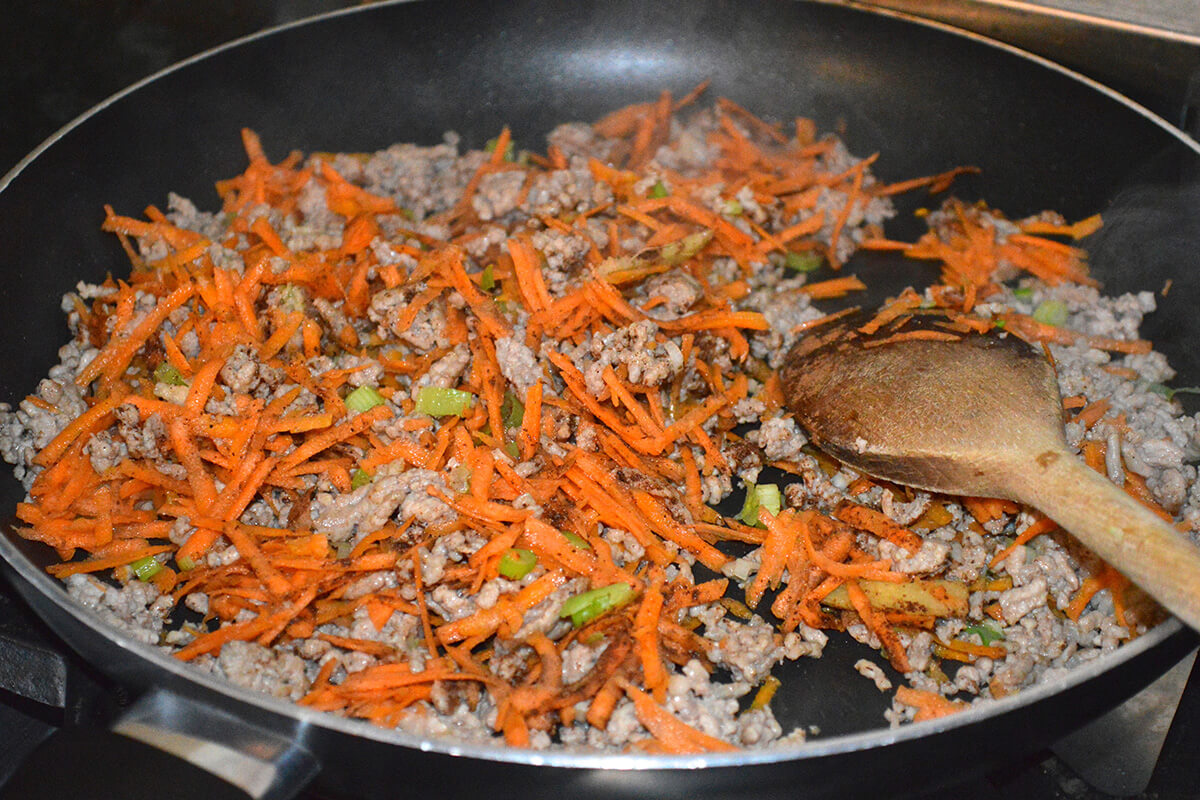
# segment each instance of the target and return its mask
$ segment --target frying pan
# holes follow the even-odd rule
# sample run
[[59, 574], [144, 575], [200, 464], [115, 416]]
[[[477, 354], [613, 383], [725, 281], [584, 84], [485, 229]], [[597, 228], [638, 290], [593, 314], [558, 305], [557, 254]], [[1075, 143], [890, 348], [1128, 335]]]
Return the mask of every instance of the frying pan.
[[[591, 120], [616, 107], [712, 80], [712, 90], [769, 117], [812, 116], [822, 130], [839, 129], [854, 153], [881, 152], [877, 174], [889, 181], [973, 163], [983, 171], [955, 185], [960, 197], [982, 197], [1014, 217], [1054, 207], [1071, 219], [1105, 211], [1109, 230], [1092, 244], [1095, 272], [1111, 292], [1172, 286], [1145, 329], [1190, 384], [1200, 378], [1196, 308], [1200, 277], [1183, 259], [1200, 241], [1179, 205], [1200, 165], [1200, 148], [1148, 112], [1079, 76], [996, 43], [900, 17], [814, 3], [696, 0], [685, 4], [608, 0], [559, 3], [444, 1], [370, 6], [257, 35], [185, 62], [109, 100], [60, 132], [6, 177], [0, 191], [0, 255], [6, 276], [0, 291], [0, 399], [16, 402], [44, 375], [66, 335], [57, 300], [80, 279], [95, 281], [124, 269], [121, 249], [98, 229], [104, 202], [131, 214], [175, 191], [214, 207], [213, 180], [242, 170], [238, 129], [257, 129], [274, 159], [291, 150], [370, 150], [397, 141], [435, 142], [450, 128], [476, 148], [508, 123], [518, 141], [540, 148], [541, 136], [562, 120]], [[680, 797], [849, 797], [872, 791], [884, 797], [954, 782], [1043, 746], [1143, 688], [1194, 646], [1194, 637], [1173, 620], [1056, 682], [937, 721], [889, 730], [881, 717], [890, 700], [849, 668], [865, 651], [850, 641], [833, 641], [822, 659], [787, 663], [773, 707], [785, 728], [816, 725], [822, 733], [800, 748], [682, 757], [535, 752], [423, 739], [320, 713], [227, 684], [129, 639], [74, 603], [43, 570], [53, 554], [8, 532], [0, 540], [0, 554], [16, 589], [59, 635], [101, 671], [144, 696], [116, 725], [126, 737], [99, 730], [57, 735], [13, 783], [47, 796], [79, 774], [103, 782], [95, 764], [113, 767], [112, 786], [91, 789], [92, 796], [226, 796], [188, 765], [164, 766], [136, 738], [204, 762], [256, 797], [289, 797], [306, 785], [330, 797], [467, 796]], [[860, 254], [848, 266], [872, 287], [873, 301], [929, 278], [928, 270], [888, 254]], [[924, 198], [904, 198], [889, 233], [903, 239], [921, 232], [911, 213]], [[15, 480], [0, 483], [0, 507], [12, 509], [23, 493]], [[55, 769], [85, 760], [88, 770]], [[157, 788], [165, 771], [170, 790]]]

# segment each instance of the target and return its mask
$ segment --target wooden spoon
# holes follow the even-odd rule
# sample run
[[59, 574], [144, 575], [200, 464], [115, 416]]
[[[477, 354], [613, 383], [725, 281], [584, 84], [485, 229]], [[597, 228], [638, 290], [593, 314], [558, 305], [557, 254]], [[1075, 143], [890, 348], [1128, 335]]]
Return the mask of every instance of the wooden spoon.
[[859, 335], [852, 327], [844, 326], [801, 340], [786, 357], [780, 376], [789, 407], [817, 445], [850, 466], [880, 478], [936, 492], [1014, 500], [1042, 511], [1194, 629], [1200, 630], [1200, 552], [1178, 531], [1075, 457], [1066, 444], [1062, 421], [1062, 406], [1053, 367], [1043, 353], [1012, 335], [970, 335], [954, 342], [918, 339], [884, 342]]

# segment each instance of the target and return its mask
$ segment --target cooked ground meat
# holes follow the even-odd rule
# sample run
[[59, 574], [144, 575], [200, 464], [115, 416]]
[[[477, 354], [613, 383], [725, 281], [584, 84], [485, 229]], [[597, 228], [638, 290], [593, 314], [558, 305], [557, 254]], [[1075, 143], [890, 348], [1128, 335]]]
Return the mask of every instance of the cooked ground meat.
[[520, 194], [525, 181], [525, 174], [519, 170], [486, 174], [480, 181], [477, 192], [472, 197], [472, 205], [481, 220], [489, 221], [501, 218], [517, 208]]
[[496, 340], [496, 350], [497, 362], [501, 372], [521, 397], [525, 396], [531, 386], [542, 378], [542, 370], [535, 353], [516, 337], [503, 337]]
[[764, 421], [758, 429], [747, 435], [747, 440], [762, 447], [765, 458], [769, 461], [794, 461], [801, 455], [803, 448], [807, 443], [807, 438], [800, 430], [793, 419], [789, 417], [774, 417]]
[[556, 216], [564, 212], [584, 212], [595, 206], [611, 202], [613, 198], [612, 188], [607, 184], [595, 181], [585, 162], [573, 158], [570, 169], [554, 171], [536, 176], [533, 180], [522, 208], [532, 215]]
[[305, 694], [309, 684], [305, 671], [305, 661], [293, 653], [266, 647], [250, 642], [233, 641], [223, 647], [216, 661], [216, 670], [228, 680], [243, 687], [269, 694], [276, 697], [298, 700]]
[[880, 666], [866, 659], [861, 659], [854, 664], [855, 670], [865, 677], [871, 680], [880, 691], [887, 691], [892, 688], [892, 684]]
[[170, 596], [163, 596], [153, 584], [136, 581], [132, 581], [118, 587], [107, 584], [89, 575], [77, 574], [67, 578], [67, 591], [81, 604], [99, 614], [104, 621], [123, 630], [138, 640], [150, 644], [158, 644], [165, 619], [174, 606]]
[[424, 524], [434, 524], [440, 520], [448, 519], [449, 509], [441, 500], [428, 494], [427, 488], [433, 486], [445, 489], [444, 479], [441, 474], [425, 470], [405, 470], [399, 466], [389, 464], [382, 468], [368, 484], [345, 494], [318, 494], [310, 510], [315, 530], [335, 541], [358, 538], [381, 528], [398, 509], [404, 519], [413, 518]]
[[[393, 198], [398, 206], [407, 210], [418, 219], [452, 207], [460, 198], [470, 178], [488, 155], [481, 151], [473, 151], [463, 156], [458, 155], [458, 135], [448, 133], [441, 144], [429, 147], [406, 144], [395, 145], [374, 155], [361, 167], [360, 178], [367, 191]], [[350, 159], [336, 161], [335, 167], [352, 172], [357, 163]]]

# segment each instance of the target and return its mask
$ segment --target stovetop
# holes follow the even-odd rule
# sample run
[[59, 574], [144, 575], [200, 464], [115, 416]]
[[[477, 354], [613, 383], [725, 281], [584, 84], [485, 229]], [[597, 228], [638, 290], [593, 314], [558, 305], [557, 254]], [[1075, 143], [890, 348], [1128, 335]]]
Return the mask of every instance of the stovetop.
[[[361, 0], [189, 0], [110, 0], [101, 4], [82, 0], [7, 0], [0, 37], [0, 174], [6, 171], [47, 136], [87, 108], [125, 86], [184, 57], [251, 32], [321, 12], [361, 4]], [[1167, 800], [1200, 797], [1200, 765], [1200, 667], [1193, 672], [1190, 657], [1160, 683], [1099, 722], [1046, 750], [1034, 753], [1019, 763], [1007, 764], [986, 777], [921, 798], [953, 797], [957, 800], [1106, 800], [1115, 797]], [[124, 689], [101, 678], [44, 627], [0, 578], [0, 786], [25, 755], [56, 728], [105, 724], [130, 700]], [[1101, 71], [1096, 74], [1172, 121], [1185, 119], [1185, 100], [1158, 85], [1124, 85]], [[1088, 72], [1075, 51], [1073, 67]]]

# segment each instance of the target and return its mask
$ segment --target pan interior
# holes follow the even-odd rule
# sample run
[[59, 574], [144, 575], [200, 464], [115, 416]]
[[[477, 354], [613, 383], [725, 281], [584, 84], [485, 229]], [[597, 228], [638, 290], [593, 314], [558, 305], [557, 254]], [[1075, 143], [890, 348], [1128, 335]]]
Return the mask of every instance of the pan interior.
[[[12, 175], [0, 195], [0, 238], [6, 279], [0, 289], [0, 399], [16, 403], [45, 374], [66, 334], [57, 299], [81, 280], [96, 281], [129, 269], [117, 242], [98, 230], [105, 202], [131, 215], [175, 190], [209, 209], [218, 205], [212, 181], [236, 174], [244, 165], [237, 133], [243, 125], [259, 132], [273, 160], [292, 150], [366, 151], [405, 141], [435, 143], [447, 129], [458, 131], [467, 146], [479, 146], [507, 123], [517, 141], [541, 150], [543, 135], [561, 121], [594, 119], [623, 104], [652, 99], [664, 88], [680, 94], [710, 79], [710, 97], [725, 96], [767, 118], [813, 117], [821, 130], [838, 130], [855, 154], [881, 153], [876, 170], [882, 180], [897, 180], [971, 163], [982, 171], [956, 184], [955, 193], [967, 200], [982, 198], [1014, 218], [1052, 207], [1073, 220], [1101, 211], [1112, 222], [1089, 244], [1095, 273], [1111, 291], [1158, 290], [1171, 281], [1145, 331], [1179, 370], [1178, 386], [1200, 383], [1200, 352], [1189, 346], [1200, 334], [1193, 308], [1200, 293], [1200, 272], [1186, 268], [1200, 238], [1194, 205], [1196, 151], [1143, 112], [1037, 61], [931, 27], [829, 6], [756, 0], [652, 4], [614, 0], [558, 4], [449, 1], [382, 6], [256, 37], [164, 74], [89, 114]], [[872, 652], [847, 640], [827, 649], [825, 658], [789, 663], [774, 708], [784, 727], [817, 726], [827, 736], [879, 729], [890, 700], [849, 667]], [[845, 269], [871, 286], [870, 304], [934, 276], [924, 267], [886, 254], [858, 254]], [[912, 240], [924, 227], [912, 212], [931, 200], [917, 195], [902, 198], [889, 234]], [[10, 536], [10, 543], [39, 568], [53, 559], [48, 549]], [[0, 508], [11, 510], [23, 495], [16, 480], [0, 481]]]

